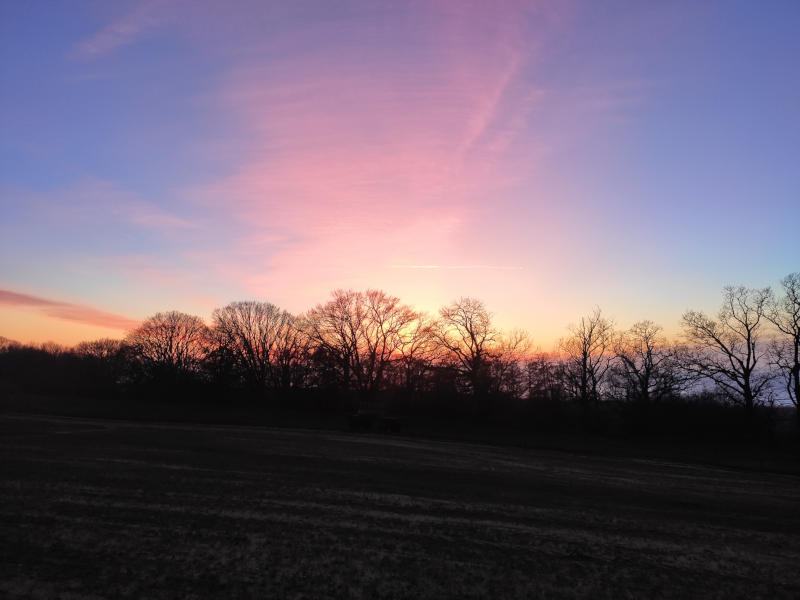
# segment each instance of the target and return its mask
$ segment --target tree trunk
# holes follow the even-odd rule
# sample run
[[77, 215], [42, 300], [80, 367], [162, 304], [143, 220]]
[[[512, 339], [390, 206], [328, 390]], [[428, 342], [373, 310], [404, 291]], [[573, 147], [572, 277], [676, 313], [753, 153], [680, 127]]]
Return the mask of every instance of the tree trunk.
[[795, 414], [796, 418], [796, 434], [799, 438], [800, 436], [800, 403], [798, 403], [796, 407], [796, 412]]
[[794, 398], [796, 410], [796, 420], [797, 434], [800, 438], [800, 366], [796, 365], [793, 370], [794, 390]]
[[752, 420], [754, 413], [754, 400], [752, 390], [748, 380], [746, 379], [743, 391], [743, 396], [745, 408], [745, 413], [748, 420]]

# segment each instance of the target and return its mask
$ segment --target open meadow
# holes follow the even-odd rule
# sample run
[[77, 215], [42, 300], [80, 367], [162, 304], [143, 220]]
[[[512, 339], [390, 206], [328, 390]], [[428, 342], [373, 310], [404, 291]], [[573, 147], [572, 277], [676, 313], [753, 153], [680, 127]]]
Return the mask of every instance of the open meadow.
[[0, 596], [11, 598], [98, 598], [341, 597], [364, 598], [422, 597], [729, 598], [800, 598], [800, 479], [797, 475], [750, 471], [636, 457], [604, 457], [564, 452], [413, 439], [404, 437], [235, 426], [164, 424], [9, 414], [0, 417]]

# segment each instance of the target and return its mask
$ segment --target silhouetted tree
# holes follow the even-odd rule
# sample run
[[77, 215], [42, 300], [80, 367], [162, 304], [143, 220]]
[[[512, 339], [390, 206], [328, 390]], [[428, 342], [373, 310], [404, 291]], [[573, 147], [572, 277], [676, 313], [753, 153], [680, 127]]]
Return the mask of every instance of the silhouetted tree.
[[259, 388], [289, 389], [295, 382], [294, 371], [300, 358], [302, 333], [298, 329], [295, 317], [271, 303], [250, 301], [232, 303], [213, 312], [213, 338], [224, 355], [232, 358], [235, 368], [250, 387]]
[[398, 348], [398, 357], [395, 362], [398, 385], [408, 393], [420, 393], [423, 389], [425, 381], [437, 356], [437, 348], [433, 330], [433, 323], [428, 315], [418, 314], [415, 320], [405, 327], [400, 337], [400, 342]]
[[171, 381], [198, 372], [209, 347], [210, 333], [203, 321], [199, 317], [175, 311], [155, 314], [127, 335], [126, 341], [131, 347], [133, 356], [138, 360], [146, 376], [153, 379]]
[[[699, 433], [742, 426], [740, 411], [721, 404], [740, 403], [751, 418], [757, 405], [772, 401], [771, 380], [783, 374], [786, 393], [797, 409], [800, 432], [800, 272], [784, 277], [778, 298], [768, 289], [724, 288], [724, 303], [715, 319], [695, 310], [684, 313], [682, 323], [687, 342], [681, 346], [668, 343], [660, 326], [645, 320], [618, 334], [599, 308], [569, 327], [569, 335], [559, 342], [559, 354], [530, 356], [528, 334], [516, 330], [505, 336], [492, 323], [491, 315], [481, 301], [465, 297], [442, 308], [435, 319], [414, 311], [397, 298], [380, 291], [333, 291], [331, 299], [298, 318], [267, 302], [235, 302], [214, 311], [211, 330], [197, 317], [177, 312], [158, 313], [130, 332], [125, 341], [106, 339], [81, 343], [70, 349], [51, 342], [24, 346], [0, 337], [0, 392], [105, 397], [116, 390], [136, 392], [136, 381], [158, 384], [139, 388], [147, 395], [181, 392], [194, 398], [208, 390], [210, 397], [246, 386], [261, 390], [285, 391], [306, 388], [303, 394], [279, 394], [307, 407], [322, 407], [318, 399], [335, 399], [328, 406], [353, 407], [354, 394], [327, 394], [331, 391], [354, 391], [374, 409], [389, 403], [443, 417], [469, 413], [490, 417], [524, 416], [531, 426], [573, 431], [579, 426], [589, 425], [598, 431], [677, 432], [688, 426]], [[603, 397], [633, 399], [637, 401], [624, 406], [611, 403], [588, 410]], [[710, 381], [716, 383], [714, 390], [688, 386], [688, 382]], [[681, 396], [688, 402], [653, 402]], [[557, 402], [567, 396], [578, 402]], [[515, 400], [527, 397], [526, 407]]]
[[59, 393], [73, 395], [80, 394], [93, 384], [94, 374], [85, 370], [82, 358], [69, 348], [53, 342], [47, 342], [36, 345], [25, 345], [14, 342], [7, 342], [4, 349], [0, 353], [0, 388], [8, 384], [22, 390], [40, 393]]
[[91, 341], [81, 342], [74, 347], [75, 354], [89, 364], [87, 376], [95, 379], [97, 384], [110, 388], [116, 384], [125, 371], [128, 357], [127, 352], [127, 347], [121, 339], [104, 338]]
[[273, 366], [271, 370], [272, 384], [275, 389], [286, 391], [302, 387], [307, 381], [309, 366], [309, 339], [303, 328], [301, 319], [290, 314], [287, 320], [279, 331], [273, 354]]
[[581, 318], [577, 324], [569, 327], [570, 335], [560, 341], [559, 346], [564, 358], [564, 375], [573, 394], [585, 408], [591, 403], [597, 403], [600, 397], [600, 389], [613, 360], [613, 323], [604, 317], [600, 309], [596, 308], [590, 315]]
[[54, 357], [57, 357], [66, 354], [71, 350], [65, 346], [52, 341], [48, 341], [40, 344], [40, 349], [44, 352]]
[[773, 342], [774, 362], [783, 376], [786, 392], [791, 402], [795, 405], [798, 427], [800, 433], [800, 272], [788, 274], [781, 282], [782, 294], [776, 299], [771, 299], [766, 315], [779, 331], [781, 335]]
[[452, 360], [452, 365], [467, 383], [468, 391], [474, 396], [485, 396], [489, 387], [489, 365], [492, 355], [492, 349], [499, 337], [499, 333], [491, 324], [491, 315], [481, 301], [473, 298], [462, 298], [440, 309], [439, 317], [432, 330], [436, 341]]
[[673, 397], [681, 388], [682, 381], [676, 358], [676, 349], [668, 344], [666, 337], [662, 335], [663, 328], [649, 320], [636, 322], [629, 330], [618, 333], [614, 341], [614, 351], [617, 361], [614, 371], [623, 382], [627, 397], [643, 403]]
[[124, 345], [122, 340], [109, 338], [104, 338], [91, 341], [87, 341], [81, 342], [75, 346], [74, 351], [80, 356], [87, 357], [102, 361], [114, 360], [122, 350]]
[[0, 336], [0, 352], [5, 352], [11, 349], [20, 347], [23, 345], [19, 342], [2, 336]]
[[748, 417], [752, 417], [755, 406], [767, 392], [770, 375], [764, 368], [767, 348], [759, 342], [770, 295], [770, 288], [750, 289], [740, 286], [726, 286], [723, 291], [723, 303], [715, 321], [702, 312], [690, 310], [683, 314], [682, 324], [686, 338], [691, 346], [683, 361], [683, 367], [690, 372], [711, 380], [722, 390], [730, 401], [743, 405]]
[[564, 371], [562, 362], [555, 357], [545, 353], [539, 353], [527, 358], [525, 365], [525, 371], [527, 383], [527, 393], [529, 400], [542, 400], [559, 399], [563, 396], [564, 378]]
[[493, 391], [501, 393], [514, 398], [521, 398], [525, 392], [527, 381], [525, 370], [525, 360], [530, 349], [531, 343], [528, 333], [522, 330], [514, 330], [509, 334], [500, 336], [499, 340], [491, 351], [490, 370], [490, 379]]
[[303, 327], [317, 357], [333, 360], [338, 367], [340, 379], [346, 389], [354, 389], [366, 394], [376, 391], [383, 385], [389, 364], [399, 353], [404, 341], [404, 331], [417, 319], [417, 313], [394, 297], [378, 290], [362, 292], [335, 290], [327, 303], [318, 305], [305, 315]]

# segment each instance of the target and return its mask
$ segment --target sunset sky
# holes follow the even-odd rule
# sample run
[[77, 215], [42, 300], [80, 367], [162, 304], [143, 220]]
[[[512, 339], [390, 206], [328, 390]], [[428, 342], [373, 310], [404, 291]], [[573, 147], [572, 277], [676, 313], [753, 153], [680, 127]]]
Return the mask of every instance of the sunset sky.
[[771, 285], [800, 266], [800, 1], [450, 2], [232, 2], [193, 0], [166, 2], [2, 2], [0, 11], [0, 335], [23, 341], [70, 343], [105, 336], [117, 337], [155, 311], [175, 309], [203, 316], [232, 300], [264, 299], [298, 314], [325, 299], [333, 288], [380, 288], [428, 312], [462, 295], [483, 299], [502, 328], [526, 327], [540, 347], [548, 350], [568, 324], [598, 305], [623, 327], [647, 317], [674, 331], [686, 308], [716, 310], [723, 284]]

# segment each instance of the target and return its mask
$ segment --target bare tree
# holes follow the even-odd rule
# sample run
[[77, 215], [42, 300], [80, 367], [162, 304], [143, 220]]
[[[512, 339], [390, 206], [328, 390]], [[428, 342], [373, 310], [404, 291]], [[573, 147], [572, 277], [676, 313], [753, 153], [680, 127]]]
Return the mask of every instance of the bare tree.
[[354, 388], [360, 392], [371, 393], [381, 388], [390, 363], [399, 353], [404, 341], [404, 333], [417, 317], [417, 313], [394, 297], [378, 290], [362, 292], [335, 290], [330, 301], [319, 305], [307, 313], [304, 320], [304, 328], [313, 347], [324, 356], [332, 358], [339, 365], [341, 379], [346, 388]]
[[271, 387], [278, 388], [291, 388], [293, 367], [298, 359], [300, 335], [293, 316], [271, 303], [251, 301], [239, 301], [213, 311], [213, 333], [217, 344], [231, 355], [243, 377], [252, 387], [259, 388]]
[[452, 360], [454, 366], [467, 382], [469, 391], [475, 396], [485, 395], [489, 385], [489, 364], [495, 344], [499, 337], [499, 333], [491, 324], [491, 315], [481, 301], [473, 298], [462, 298], [440, 309], [440, 315], [433, 329], [433, 334], [437, 342]]
[[798, 431], [800, 431], [800, 272], [788, 274], [781, 282], [782, 294], [776, 299], [770, 299], [766, 316], [775, 326], [781, 334], [779, 338], [774, 341], [774, 362], [783, 376], [786, 391], [789, 398], [797, 409]]
[[208, 328], [199, 317], [176, 311], [158, 313], [144, 321], [141, 325], [129, 333], [126, 340], [149, 376], [170, 379], [198, 371], [208, 349], [209, 337]]
[[417, 393], [422, 391], [426, 376], [430, 370], [437, 356], [437, 348], [433, 331], [433, 323], [430, 317], [424, 314], [418, 314], [417, 318], [405, 328], [401, 336], [398, 349], [399, 355], [396, 364], [399, 383], [408, 393]]
[[5, 352], [22, 347], [21, 343], [15, 340], [12, 340], [3, 336], [0, 336], [0, 352]]
[[741, 286], [726, 286], [723, 291], [723, 303], [715, 321], [700, 311], [687, 311], [682, 318], [682, 324], [690, 349], [684, 360], [684, 368], [690, 372], [709, 379], [715, 383], [732, 402], [744, 405], [747, 416], [752, 416], [756, 404], [760, 402], [768, 390], [770, 375], [764, 368], [767, 348], [759, 342], [770, 295], [770, 288], [750, 289]]
[[515, 330], [506, 335], [501, 335], [497, 343], [491, 352], [490, 368], [491, 382], [494, 391], [503, 393], [515, 398], [520, 398], [524, 393], [526, 386], [525, 362], [531, 346], [530, 334], [523, 330]]
[[614, 352], [617, 358], [616, 372], [623, 380], [627, 396], [642, 403], [669, 397], [681, 389], [682, 383], [677, 364], [675, 349], [669, 345], [664, 335], [662, 327], [648, 320], [636, 322], [629, 330], [617, 334], [614, 343]]
[[46, 341], [39, 345], [40, 350], [50, 355], [55, 357], [64, 355], [70, 352], [70, 349], [66, 346], [57, 343], [52, 341]]
[[128, 347], [122, 339], [104, 338], [91, 341], [80, 342], [74, 349], [75, 354], [93, 363], [97, 370], [97, 376], [104, 378], [109, 382], [114, 383], [122, 376], [125, 370], [128, 351]]
[[575, 396], [584, 407], [599, 401], [601, 388], [613, 358], [612, 346], [613, 342], [613, 323], [604, 317], [600, 309], [596, 308], [591, 314], [581, 318], [577, 324], [569, 327], [570, 335], [559, 342], [560, 349], [564, 357], [564, 369], [567, 382]]
[[80, 356], [87, 357], [101, 361], [108, 361], [116, 359], [123, 349], [124, 343], [122, 340], [110, 338], [104, 338], [91, 341], [85, 341], [80, 343], [75, 346], [74, 351]]
[[525, 370], [527, 381], [527, 395], [530, 400], [541, 400], [556, 399], [562, 396], [564, 379], [563, 366], [558, 357], [540, 352], [526, 359]]
[[273, 387], [283, 390], [295, 389], [303, 385], [306, 379], [308, 356], [309, 340], [302, 326], [301, 320], [297, 317], [289, 315], [287, 319], [279, 331], [274, 348], [273, 357], [273, 366], [271, 370]]

